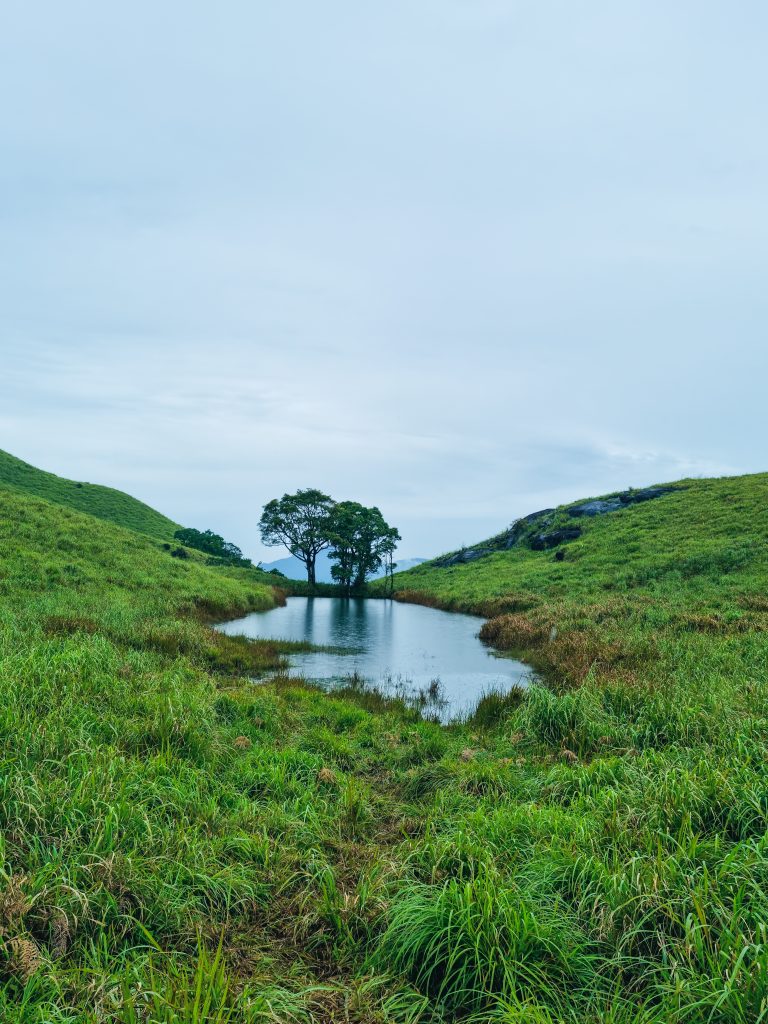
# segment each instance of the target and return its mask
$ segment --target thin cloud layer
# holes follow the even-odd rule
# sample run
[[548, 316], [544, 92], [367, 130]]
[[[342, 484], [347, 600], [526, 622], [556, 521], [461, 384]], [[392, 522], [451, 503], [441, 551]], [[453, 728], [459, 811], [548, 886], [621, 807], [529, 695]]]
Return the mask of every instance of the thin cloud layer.
[[404, 555], [429, 555], [477, 539], [536, 507], [600, 491], [691, 475], [764, 469], [765, 290], [761, 279], [768, 248], [768, 143], [761, 125], [768, 75], [760, 46], [768, 21], [763, 5], [747, 3], [738, 19], [718, 5], [650, 3], [632, 11], [609, 4], [442, 2], [375, 9], [359, 5], [230, 5], [225, 13], [139, 3], [121, 12], [86, 4], [9, 5], [0, 37], [0, 89], [14, 100], [4, 112], [0, 145], [0, 348], [3, 370], [0, 446], [53, 471], [125, 487], [180, 521], [221, 532], [260, 556], [256, 524], [262, 503], [283, 490], [309, 485], [378, 505], [402, 529]]

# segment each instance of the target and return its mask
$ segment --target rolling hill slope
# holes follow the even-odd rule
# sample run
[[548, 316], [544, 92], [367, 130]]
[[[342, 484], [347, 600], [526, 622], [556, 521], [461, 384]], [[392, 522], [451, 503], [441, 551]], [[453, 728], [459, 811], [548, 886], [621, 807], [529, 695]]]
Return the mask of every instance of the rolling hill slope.
[[[533, 685], [506, 714], [505, 734], [520, 750], [511, 760], [524, 773], [530, 751], [538, 749], [540, 790], [516, 780], [517, 793], [540, 794], [509, 814], [497, 806], [515, 807], [502, 785], [468, 829], [438, 829], [446, 838], [445, 863], [467, 883], [467, 903], [448, 899], [437, 881], [420, 904], [416, 898], [407, 907], [421, 924], [442, 899], [447, 912], [471, 914], [481, 894], [497, 903], [485, 922], [503, 930], [503, 900], [519, 909], [519, 886], [554, 883], [560, 923], [570, 922], [560, 936], [597, 938], [601, 970], [619, 970], [618, 1001], [575, 1006], [571, 996], [552, 1013], [498, 1019], [742, 1024], [768, 1020], [768, 949], [766, 945], [768, 849], [768, 474], [684, 481], [641, 495], [636, 492], [583, 501], [528, 516], [497, 537], [396, 576], [399, 599], [490, 616], [479, 635], [499, 649], [517, 652], [541, 668], [548, 685]], [[393, 937], [392, 941], [412, 979], [425, 979], [435, 946]], [[506, 857], [516, 882], [494, 890], [485, 880], [504, 873]], [[491, 831], [495, 837], [494, 856], [475, 855]], [[504, 700], [495, 694], [487, 709], [504, 709]], [[395, 913], [399, 927], [408, 928], [407, 912]], [[515, 978], [498, 985], [506, 993], [515, 990]]]
[[518, 647], [550, 673], [547, 684], [485, 696], [470, 720], [443, 727], [355, 682], [333, 695], [281, 674], [257, 686], [253, 677], [282, 667], [279, 645], [216, 634], [204, 618], [270, 606], [277, 598], [254, 570], [217, 568], [172, 556], [159, 540], [8, 486], [0, 487], [0, 1016], [8, 1024], [90, 1022], [181, 1024], [355, 1021], [359, 1024], [534, 1024], [748, 1024], [768, 1020], [768, 570], [768, 475], [688, 482], [647, 500], [613, 501], [590, 512], [553, 509], [483, 544], [410, 571], [404, 599], [492, 614], [482, 633], [500, 647]]
[[94, 630], [119, 606], [127, 624], [135, 620], [150, 624], [154, 615], [182, 615], [199, 610], [237, 611], [274, 606], [273, 593], [260, 573], [206, 567], [201, 560], [175, 558], [156, 541], [144, 534], [9, 488], [0, 488], [0, 599], [6, 609], [22, 607], [31, 615], [63, 614], [71, 608], [75, 617], [87, 615]]
[[70, 480], [36, 468], [0, 449], [0, 485], [42, 498], [153, 537], [168, 541], [180, 526], [139, 500], [121, 491], [104, 486]]
[[[364, 695], [337, 700], [281, 675], [273, 685], [253, 686], [254, 677], [285, 671], [289, 644], [224, 636], [206, 622], [271, 607], [282, 598], [259, 570], [210, 566], [192, 556], [178, 559], [155, 538], [7, 485], [0, 487], [0, 1020], [5, 1024], [112, 1021], [116, 1024], [301, 1021], [314, 1024], [349, 1018], [346, 1004], [354, 997], [361, 1021], [410, 1022], [425, 999], [403, 981], [380, 971], [372, 983], [363, 946], [334, 950], [317, 897], [324, 878], [349, 869], [348, 844], [361, 872], [378, 852], [381, 838], [369, 826], [392, 799], [375, 794], [350, 771], [353, 760], [367, 776], [391, 744], [392, 729], [420, 736], [458, 761], [463, 738], [443, 742], [441, 727], [419, 722], [418, 715], [374, 698], [374, 713], [363, 709]], [[391, 1017], [389, 1003], [404, 1010]]]
[[725, 593], [764, 593], [768, 584], [768, 473], [736, 477], [682, 481], [662, 487], [651, 499], [622, 502], [620, 497], [587, 499], [521, 519], [506, 532], [463, 551], [434, 559], [395, 577], [401, 599], [430, 600], [443, 607], [489, 614], [564, 601], [572, 604], [604, 600], [621, 593], [626, 600], [647, 599], [662, 593], [679, 605], [692, 603], [719, 606]]

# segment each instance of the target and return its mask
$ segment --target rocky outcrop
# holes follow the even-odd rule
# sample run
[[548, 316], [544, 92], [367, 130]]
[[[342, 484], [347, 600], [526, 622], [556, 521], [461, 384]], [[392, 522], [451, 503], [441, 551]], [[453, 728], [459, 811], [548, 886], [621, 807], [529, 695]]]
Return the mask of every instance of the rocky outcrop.
[[622, 505], [618, 498], [614, 500], [595, 500], [567, 509], [568, 514], [573, 517], [590, 517], [605, 514], [620, 509]]
[[486, 547], [484, 548], [466, 548], [454, 553], [433, 560], [432, 565], [439, 567], [449, 567], [474, 561], [492, 553], [494, 549]]
[[612, 512], [633, 504], [648, 501], [672, 492], [676, 488], [666, 487], [652, 487], [643, 489], [626, 491], [606, 499], [598, 499], [570, 507], [566, 510], [571, 517], [591, 517]]
[[516, 545], [530, 530], [534, 526], [542, 527], [553, 519], [556, 509], [548, 508], [533, 513], [514, 521], [508, 530], [498, 538], [503, 538], [502, 549], [508, 549]]
[[[530, 514], [515, 521], [508, 529], [479, 545], [468, 547], [432, 560], [431, 565], [445, 568], [473, 562], [499, 551], [508, 550], [518, 545], [524, 544], [536, 551], [550, 550], [581, 537], [582, 529], [576, 525], [556, 527], [555, 521], [559, 510], [548, 508]], [[613, 512], [632, 505], [660, 497], [677, 489], [673, 487], [650, 487], [637, 490], [629, 490], [609, 497], [587, 501], [561, 510], [558, 517], [561, 524], [563, 513], [573, 518], [588, 518]]]
[[544, 527], [551, 521], [555, 513], [554, 509], [549, 508], [532, 513], [513, 522], [509, 529], [491, 538], [483, 544], [465, 548], [433, 560], [431, 564], [438, 567], [449, 567], [475, 561], [497, 551], [507, 550], [515, 546], [528, 536], [534, 527]]

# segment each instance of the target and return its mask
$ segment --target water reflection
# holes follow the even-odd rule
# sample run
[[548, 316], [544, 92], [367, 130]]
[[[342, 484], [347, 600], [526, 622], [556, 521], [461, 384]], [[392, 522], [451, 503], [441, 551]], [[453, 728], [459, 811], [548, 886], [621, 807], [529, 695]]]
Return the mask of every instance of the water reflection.
[[507, 690], [513, 685], [525, 685], [531, 673], [527, 666], [515, 660], [497, 657], [476, 637], [481, 623], [479, 618], [385, 600], [293, 597], [285, 607], [254, 614], [219, 626], [224, 632], [258, 638], [276, 638], [308, 641], [313, 644], [353, 649], [351, 654], [320, 652], [291, 655], [291, 670], [312, 679], [334, 682], [356, 679], [359, 685], [371, 684], [412, 696], [428, 692], [438, 679], [444, 705], [442, 717], [458, 714], [472, 707], [483, 693], [492, 689]]

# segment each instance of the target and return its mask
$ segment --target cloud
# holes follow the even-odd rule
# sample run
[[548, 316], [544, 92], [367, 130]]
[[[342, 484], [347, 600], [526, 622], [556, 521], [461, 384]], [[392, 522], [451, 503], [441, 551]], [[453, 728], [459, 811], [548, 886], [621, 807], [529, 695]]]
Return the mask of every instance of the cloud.
[[377, 9], [344, 2], [329, 12], [313, 4], [266, 7], [235, 3], [223, 14], [178, 4], [134, 6], [129, 13], [77, 1], [41, 12], [11, 4], [0, 41], [0, 89], [19, 100], [6, 111], [0, 159], [0, 444], [47, 469], [125, 487], [184, 523], [217, 529], [258, 554], [258, 509], [270, 496], [308, 483], [379, 505], [404, 533], [403, 555], [425, 555], [471, 541], [536, 508], [579, 496], [688, 475], [764, 469], [767, 294], [761, 277], [768, 251], [768, 154], [761, 102], [768, 76], [759, 43], [767, 13], [754, 3], [743, 20], [687, 1], [674, 10], [654, 0], [639, 12], [609, 4], [426, 3]]

